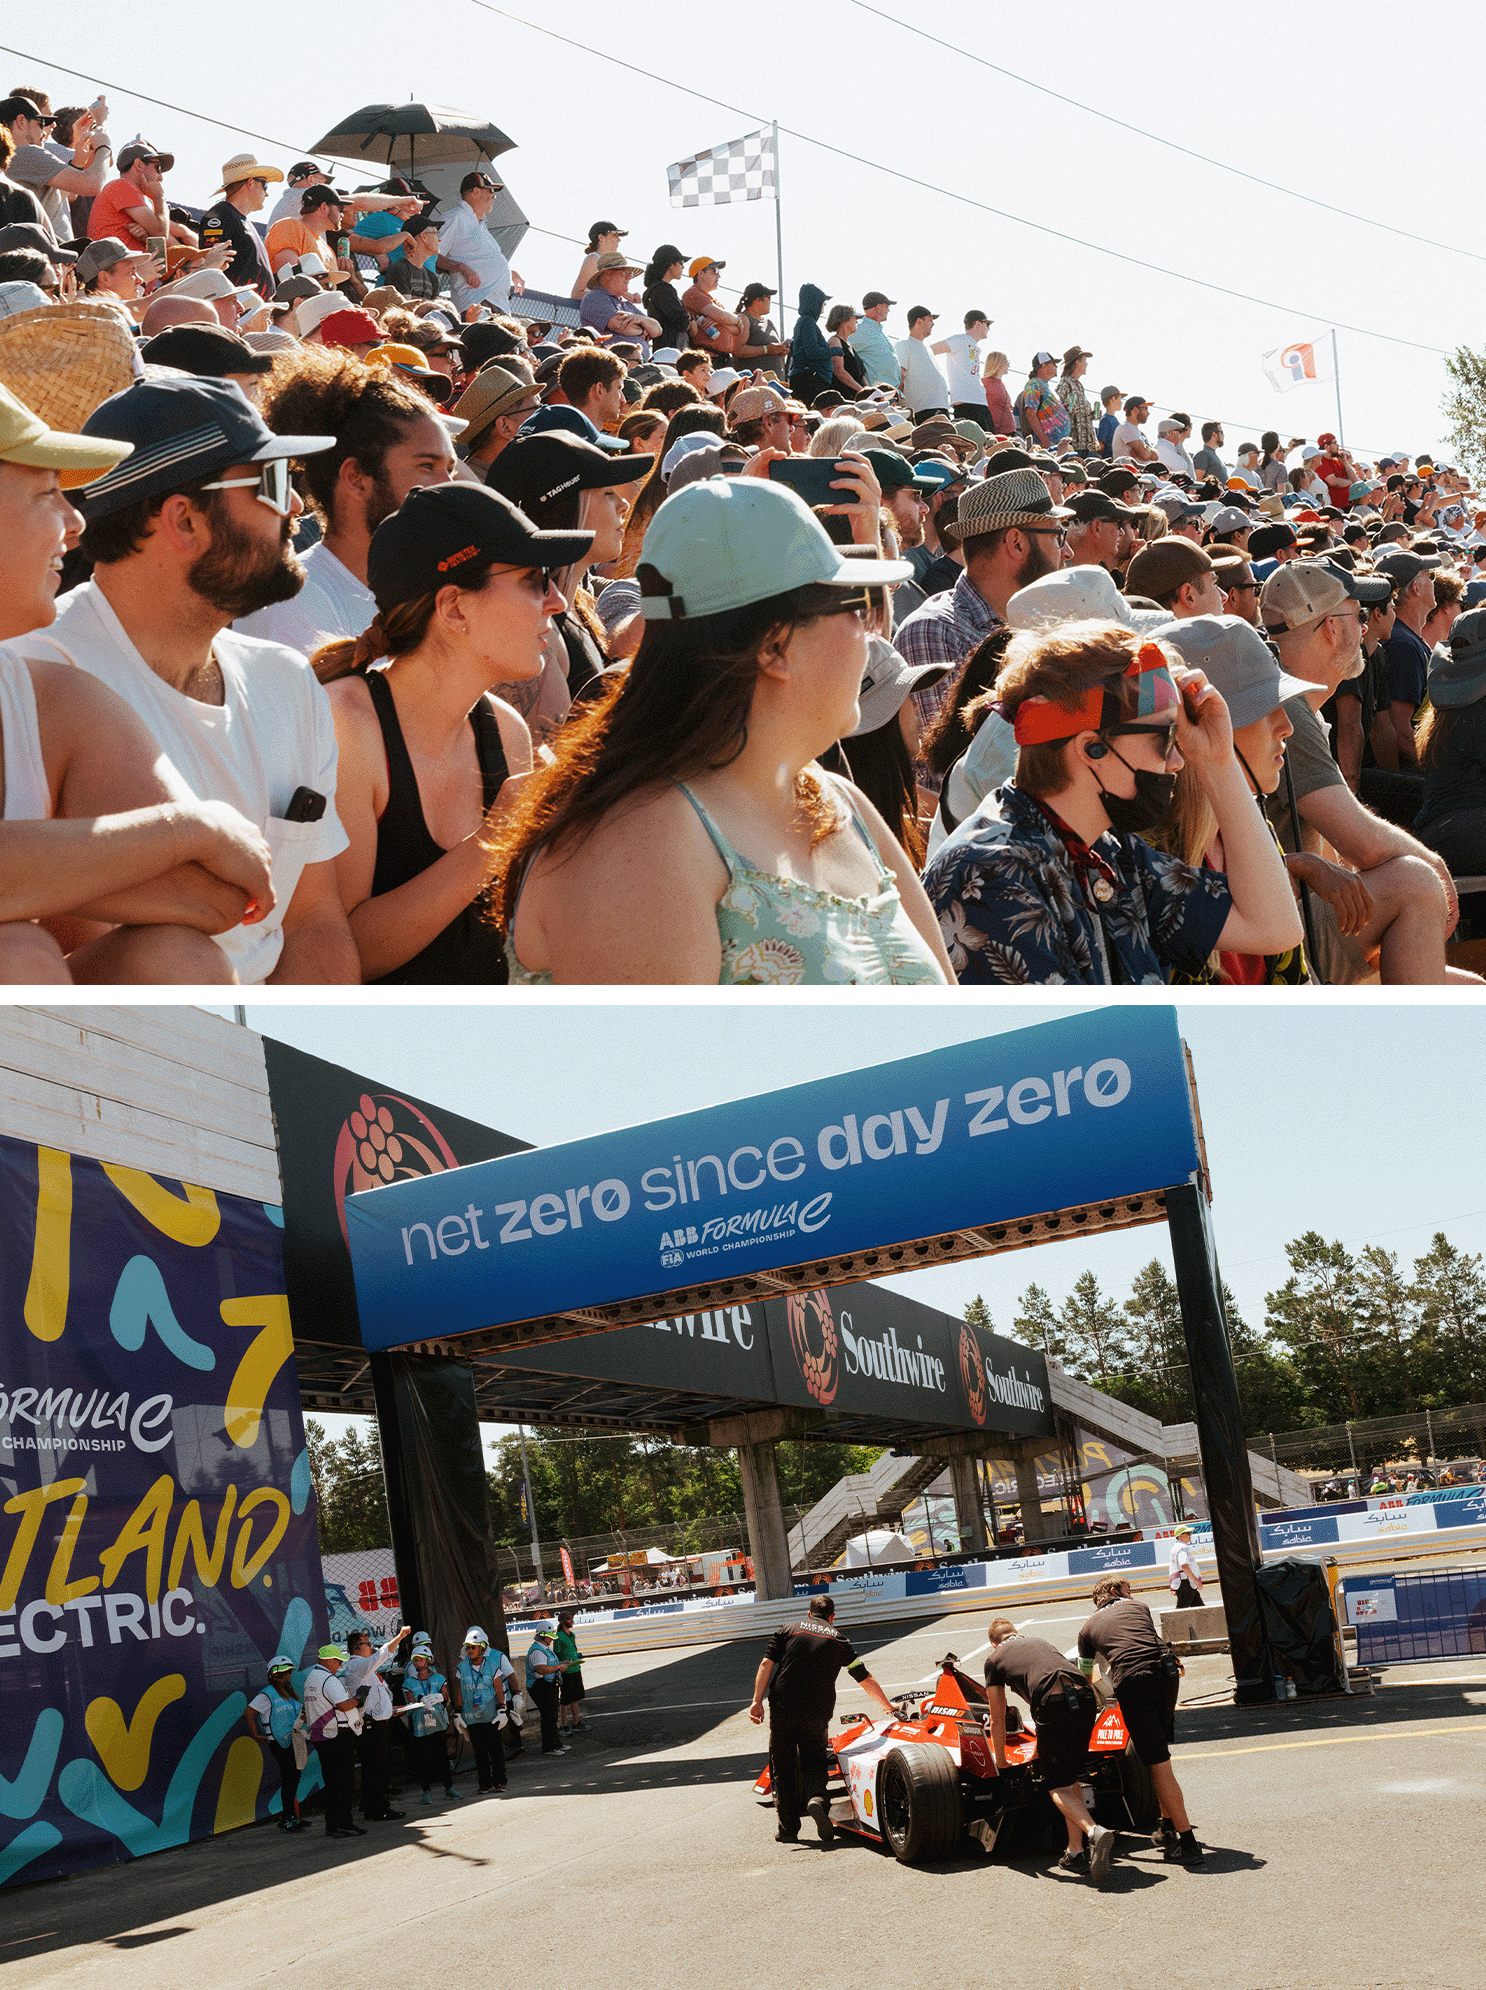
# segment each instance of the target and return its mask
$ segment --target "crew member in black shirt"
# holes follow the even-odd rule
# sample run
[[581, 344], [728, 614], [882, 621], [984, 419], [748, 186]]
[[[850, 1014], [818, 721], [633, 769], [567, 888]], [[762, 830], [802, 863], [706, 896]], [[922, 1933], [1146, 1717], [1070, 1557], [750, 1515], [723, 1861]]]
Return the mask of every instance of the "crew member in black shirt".
[[1011, 1691], [1028, 1704], [1036, 1729], [1035, 1760], [1041, 1780], [1064, 1818], [1069, 1846], [1058, 1862], [1060, 1870], [1087, 1875], [1097, 1884], [1107, 1877], [1115, 1845], [1115, 1832], [1097, 1825], [1082, 1800], [1081, 1781], [1098, 1712], [1096, 1696], [1084, 1676], [1047, 1640], [1020, 1635], [1012, 1621], [1000, 1616], [990, 1623], [988, 1634], [992, 1649], [984, 1667], [990, 1713], [992, 1749], [998, 1771], [1006, 1770], [1006, 1692]]
[[770, 1705], [770, 1765], [777, 1817], [776, 1839], [786, 1842], [797, 1840], [803, 1809], [816, 1824], [821, 1842], [829, 1844], [834, 1836], [827, 1795], [827, 1728], [834, 1709], [837, 1672], [845, 1668], [890, 1719], [894, 1713], [891, 1703], [845, 1636], [833, 1628], [834, 1604], [829, 1597], [812, 1598], [805, 1621], [776, 1630], [758, 1669], [749, 1716], [755, 1724], [763, 1722], [765, 1695]]
[[1174, 1730], [1174, 1711], [1183, 1667], [1158, 1634], [1149, 1610], [1133, 1599], [1129, 1582], [1109, 1575], [1101, 1579], [1092, 1593], [1095, 1611], [1079, 1633], [1077, 1647], [1082, 1671], [1091, 1676], [1095, 1659], [1102, 1660], [1109, 1672], [1119, 1706], [1137, 1756], [1150, 1770], [1162, 1816], [1152, 1840], [1169, 1861], [1199, 1866], [1204, 1858], [1189, 1822], [1183, 1796], [1171, 1765], [1170, 1746]]

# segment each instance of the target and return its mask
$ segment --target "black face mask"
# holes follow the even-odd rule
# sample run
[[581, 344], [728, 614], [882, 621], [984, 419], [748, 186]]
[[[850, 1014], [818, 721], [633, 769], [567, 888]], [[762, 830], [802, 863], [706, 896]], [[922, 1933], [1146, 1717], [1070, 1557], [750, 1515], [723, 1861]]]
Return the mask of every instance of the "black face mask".
[[1173, 805], [1177, 776], [1173, 773], [1155, 773], [1148, 770], [1130, 768], [1130, 763], [1111, 745], [1110, 750], [1134, 775], [1136, 787], [1134, 797], [1119, 797], [1100, 787], [1101, 801], [1112, 828], [1119, 834], [1136, 835], [1155, 827], [1163, 821]]

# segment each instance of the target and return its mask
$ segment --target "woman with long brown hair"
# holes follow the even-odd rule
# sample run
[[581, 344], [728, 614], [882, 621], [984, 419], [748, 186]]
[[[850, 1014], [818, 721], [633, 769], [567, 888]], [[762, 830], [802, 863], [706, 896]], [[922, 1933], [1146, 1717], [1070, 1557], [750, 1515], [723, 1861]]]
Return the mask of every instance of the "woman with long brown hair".
[[321, 646], [310, 659], [331, 700], [339, 752], [336, 806], [350, 843], [335, 862], [342, 897], [367, 983], [494, 983], [506, 979], [502, 943], [484, 915], [482, 836], [492, 828], [505, 781], [531, 768], [531, 744], [523, 719], [493, 691], [537, 675], [552, 617], [566, 606], [550, 575], [585, 556], [593, 535], [539, 531], [517, 508], [492, 491], [460, 483], [416, 489], [372, 536], [367, 575], [378, 616], [360, 638]]
[[865, 796], [815, 766], [816, 756], [856, 723], [872, 589], [907, 577], [907, 564], [844, 558], [803, 502], [782, 486], [754, 478], [697, 482], [666, 501], [653, 521], [638, 575], [645, 629], [638, 653], [622, 679], [556, 740], [554, 764], [534, 774], [493, 843], [492, 889], [497, 920], [506, 928], [512, 982], [831, 983], [943, 983], [948, 962], [911, 864]]

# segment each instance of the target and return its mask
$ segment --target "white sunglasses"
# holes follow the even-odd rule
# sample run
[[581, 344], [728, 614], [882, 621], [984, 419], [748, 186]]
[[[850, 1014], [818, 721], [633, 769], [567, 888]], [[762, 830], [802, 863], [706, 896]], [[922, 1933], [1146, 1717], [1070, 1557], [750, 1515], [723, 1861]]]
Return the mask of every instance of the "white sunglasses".
[[278, 457], [261, 463], [257, 476], [220, 480], [200, 486], [204, 491], [248, 488], [256, 490], [256, 500], [284, 519], [291, 515], [292, 493], [288, 458]]

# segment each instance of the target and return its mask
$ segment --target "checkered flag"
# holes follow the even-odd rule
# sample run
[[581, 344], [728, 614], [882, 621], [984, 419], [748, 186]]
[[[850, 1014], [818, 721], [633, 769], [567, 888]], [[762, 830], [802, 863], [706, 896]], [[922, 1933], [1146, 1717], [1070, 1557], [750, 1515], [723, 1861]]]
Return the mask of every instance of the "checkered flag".
[[773, 131], [759, 131], [667, 167], [671, 205], [679, 207], [695, 207], [776, 197], [776, 173]]

